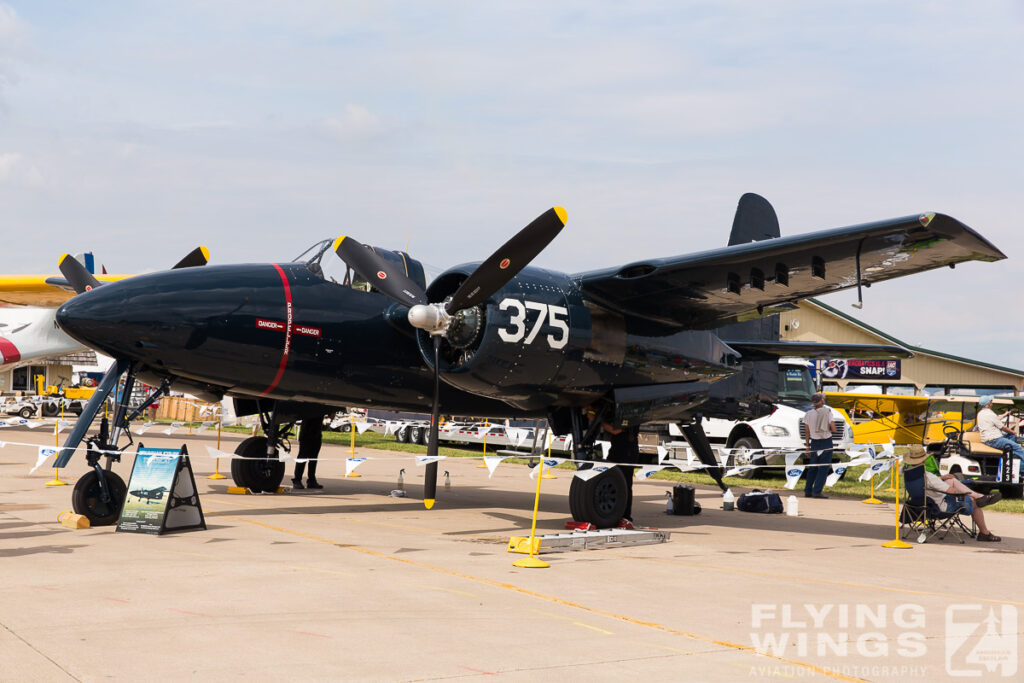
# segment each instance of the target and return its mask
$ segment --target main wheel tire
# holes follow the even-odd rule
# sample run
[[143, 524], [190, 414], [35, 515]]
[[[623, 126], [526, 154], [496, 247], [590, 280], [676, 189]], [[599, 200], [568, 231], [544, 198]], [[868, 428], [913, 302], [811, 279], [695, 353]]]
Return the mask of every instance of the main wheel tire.
[[[765, 461], [763, 456], [755, 457], [744, 456], [744, 454], [733, 452], [732, 457], [733, 466], [749, 464], [757, 467], [742, 472], [736, 476], [745, 479], [750, 479], [756, 477]], [[753, 437], [742, 437], [733, 444], [733, 450], [738, 449], [742, 451], [752, 451], [761, 449], [761, 444]]]
[[104, 502], [101, 497], [102, 491], [97, 473], [94, 468], [78, 479], [74, 487], [72, 495], [72, 505], [75, 513], [86, 516], [92, 526], [106, 526], [116, 523], [118, 519], [127, 495], [127, 488], [120, 476], [112, 472], [104, 472], [104, 476], [110, 495], [110, 502]]
[[573, 515], [576, 521], [589, 522], [600, 528], [612, 528], [617, 526], [626, 509], [629, 483], [620, 467], [611, 467], [610, 469], [584, 482], [575, 476], [570, 488], [570, 497], [572, 493], [572, 485], [579, 481], [576, 502], [578, 515]]
[[26, 406], [21, 408], [18, 413], [20, 417], [24, 419], [28, 419], [33, 416], [35, 411], [32, 407]]
[[580, 522], [585, 521], [581, 503], [583, 486], [585, 482], [578, 477], [573, 476], [570, 486], [569, 495], [569, 506], [571, 515], [574, 521]]
[[254, 436], [243, 440], [235, 450], [235, 454], [241, 457], [232, 459], [231, 464], [231, 473], [236, 486], [247, 488], [254, 492], [275, 492], [279, 487], [284, 477], [285, 465], [276, 456], [272, 458], [267, 456], [267, 438], [263, 436]]

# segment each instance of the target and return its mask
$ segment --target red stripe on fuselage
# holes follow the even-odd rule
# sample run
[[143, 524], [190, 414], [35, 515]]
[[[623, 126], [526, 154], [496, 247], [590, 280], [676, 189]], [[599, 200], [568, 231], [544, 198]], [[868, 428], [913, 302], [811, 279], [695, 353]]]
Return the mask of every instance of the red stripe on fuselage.
[[270, 393], [276, 388], [284, 373], [290, 350], [290, 345], [292, 333], [293, 311], [292, 297], [289, 283], [286, 275], [282, 268], [277, 264], [271, 264], [278, 272], [282, 280], [286, 304], [285, 339], [282, 355], [276, 375], [270, 385], [260, 395], [266, 395]]
[[20, 352], [12, 342], [5, 338], [0, 337], [0, 361], [4, 364], [14, 363], [20, 360], [21, 356]]

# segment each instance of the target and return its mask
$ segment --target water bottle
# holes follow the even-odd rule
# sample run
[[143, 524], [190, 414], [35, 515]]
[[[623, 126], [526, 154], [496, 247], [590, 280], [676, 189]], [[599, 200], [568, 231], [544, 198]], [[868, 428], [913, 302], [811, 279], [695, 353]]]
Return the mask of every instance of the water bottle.
[[798, 516], [798, 500], [795, 495], [791, 495], [787, 498], [786, 511], [786, 515], [795, 517]]
[[666, 513], [671, 515], [674, 511], [673, 500], [671, 491], [665, 491], [667, 499], [666, 504]]
[[734, 495], [731, 490], [732, 489], [727, 489], [723, 495], [723, 501], [722, 510], [730, 511], [734, 509], [734, 505], [735, 499]]

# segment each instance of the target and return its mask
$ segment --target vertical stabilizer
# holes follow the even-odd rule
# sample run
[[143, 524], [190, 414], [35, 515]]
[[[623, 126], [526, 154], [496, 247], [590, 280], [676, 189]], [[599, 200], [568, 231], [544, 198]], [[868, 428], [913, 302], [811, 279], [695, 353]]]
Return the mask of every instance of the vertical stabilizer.
[[780, 237], [780, 231], [778, 219], [773, 207], [765, 198], [753, 193], [745, 193], [739, 200], [728, 244], [729, 246]]

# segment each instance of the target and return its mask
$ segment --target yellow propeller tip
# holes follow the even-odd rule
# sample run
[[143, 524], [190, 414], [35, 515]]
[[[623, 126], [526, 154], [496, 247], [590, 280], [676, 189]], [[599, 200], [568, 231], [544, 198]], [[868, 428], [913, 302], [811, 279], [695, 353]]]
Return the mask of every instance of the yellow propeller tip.
[[341, 244], [346, 238], [346, 237], [347, 236], [343, 235], [337, 238], [334, 242], [332, 247], [334, 251], [337, 251]]
[[553, 207], [558, 217], [564, 226], [567, 222], [567, 212], [563, 207], [557, 206]]
[[69, 253], [63, 253], [58, 259], [58, 266], [62, 264], [65, 259], [69, 257]]
[[200, 249], [205, 261], [209, 262], [210, 257], [208, 248], [205, 246], [200, 246]]
[[432, 509], [435, 503], [435, 499], [424, 499], [424, 504], [426, 509]]

